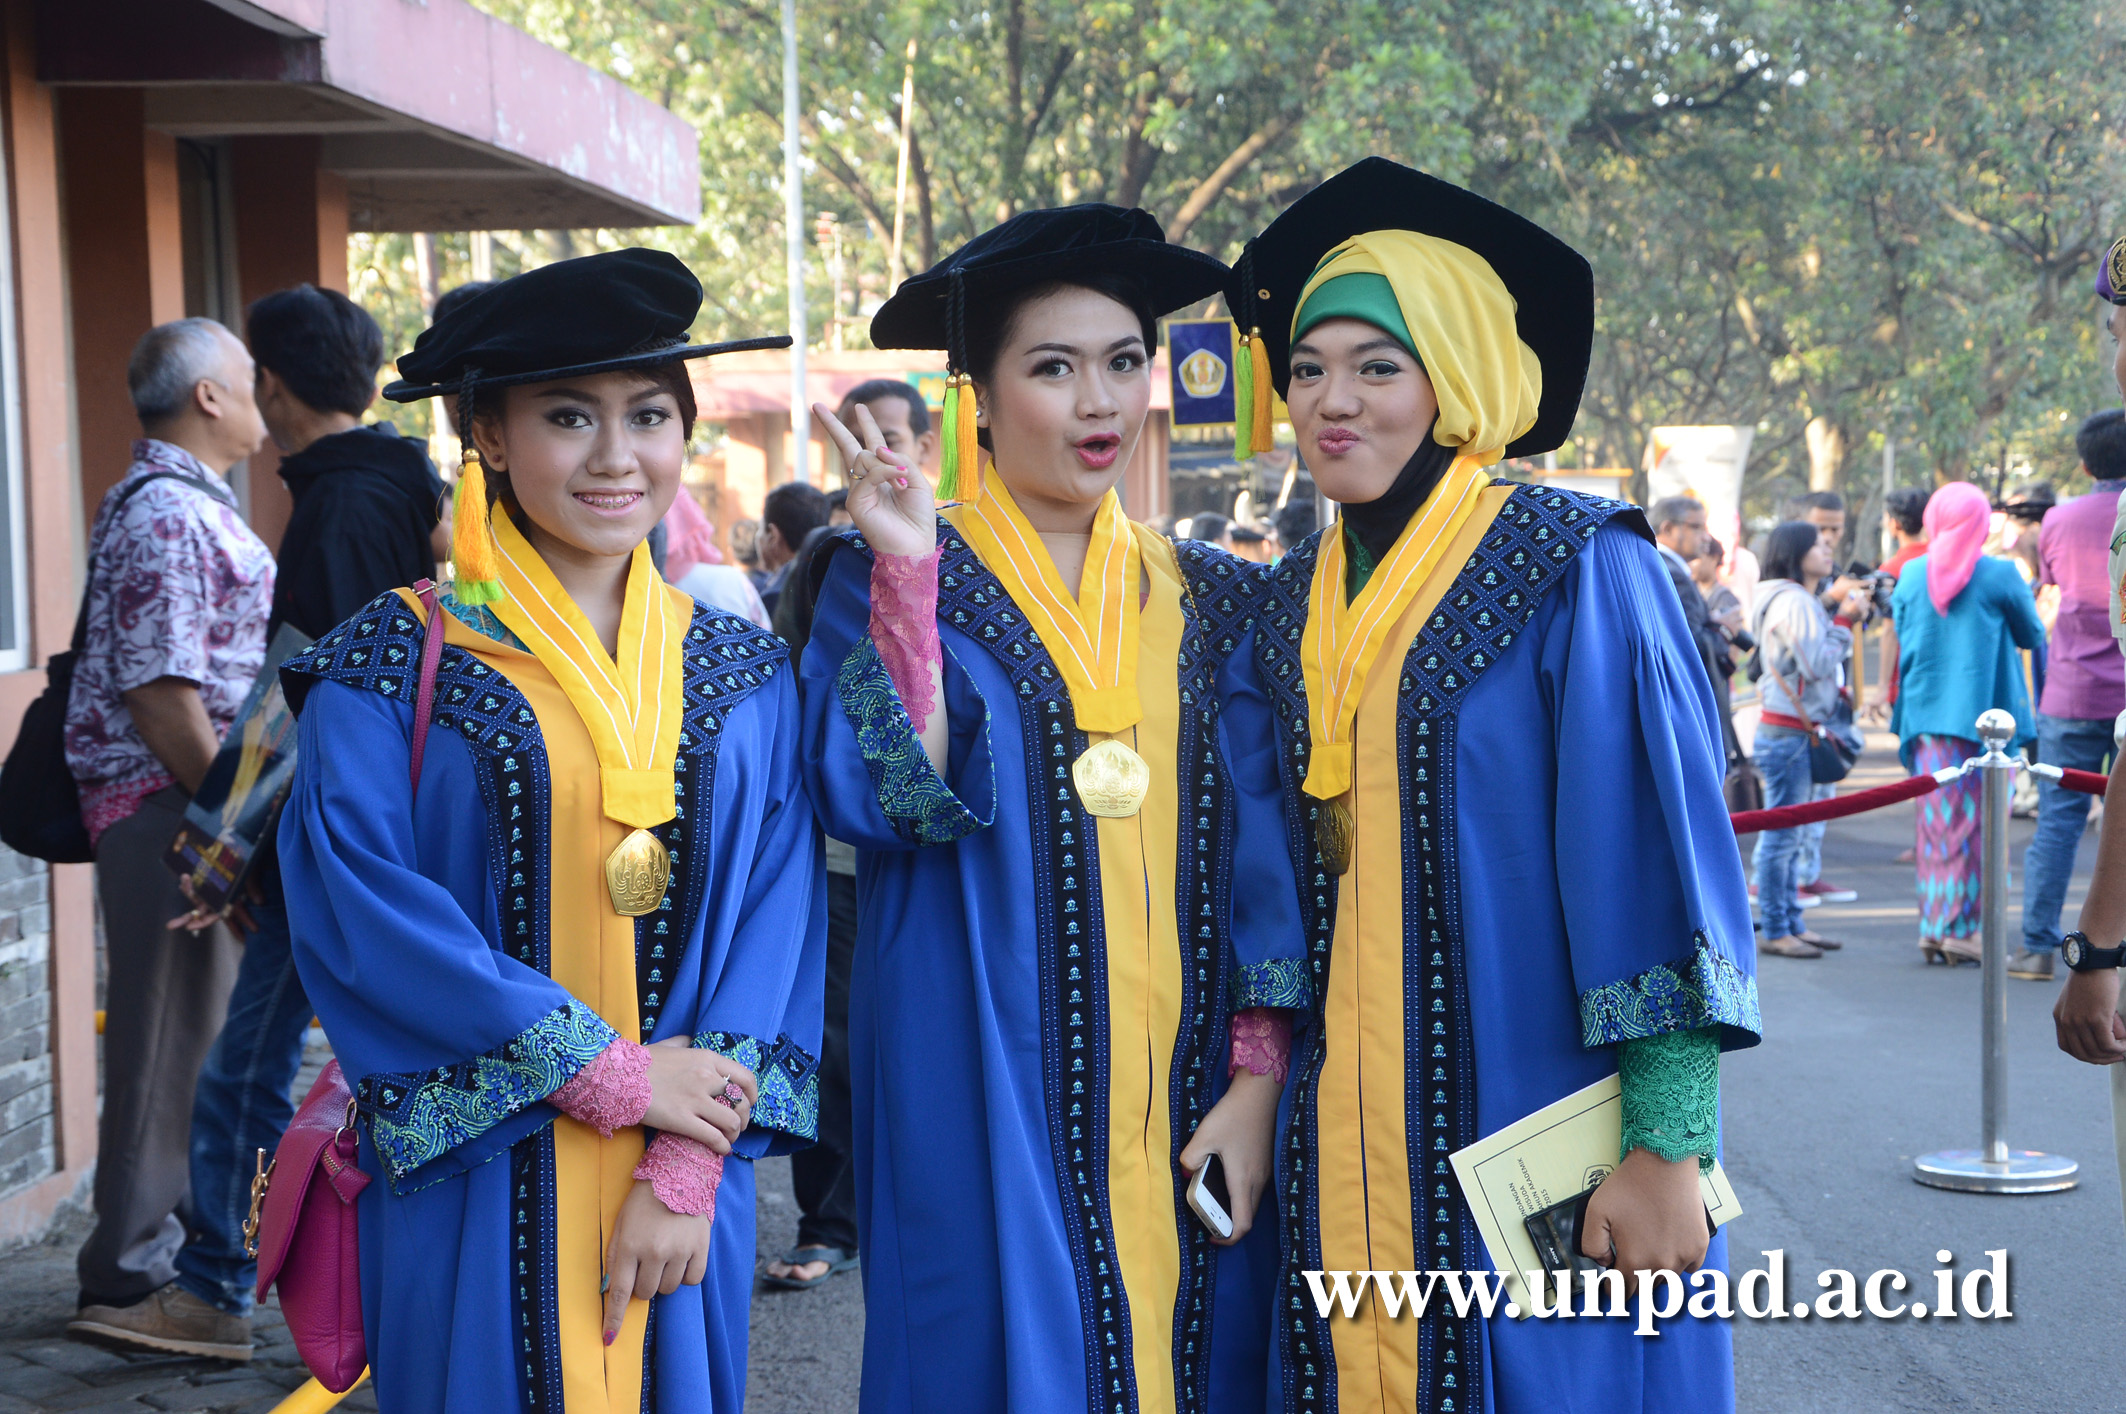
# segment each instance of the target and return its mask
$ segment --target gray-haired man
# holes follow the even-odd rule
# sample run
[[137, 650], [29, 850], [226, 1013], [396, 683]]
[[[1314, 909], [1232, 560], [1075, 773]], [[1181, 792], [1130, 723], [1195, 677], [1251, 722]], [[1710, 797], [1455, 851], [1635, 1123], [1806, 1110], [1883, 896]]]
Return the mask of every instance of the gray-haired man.
[[[127, 474], [105, 497], [91, 531], [85, 648], [75, 668], [67, 720], [67, 753], [93, 843], [108, 961], [104, 1096], [94, 1197], [98, 1224], [78, 1256], [82, 1311], [70, 1330], [100, 1336], [151, 1313], [183, 1342], [158, 1348], [244, 1358], [251, 1347], [241, 1325], [170, 1285], [185, 1234], [190, 1116], [196, 1075], [222, 1023], [241, 948], [226, 924], [192, 934], [168, 926], [190, 908], [162, 857], [262, 664], [276, 572], [272, 554], [243, 521], [224, 473], [261, 447], [265, 429], [253, 399], [253, 362], [237, 338], [211, 320], [189, 319], [155, 327], [141, 338], [128, 369], [128, 384], [143, 431]], [[171, 1301], [205, 1307], [196, 1320], [162, 1321]]]

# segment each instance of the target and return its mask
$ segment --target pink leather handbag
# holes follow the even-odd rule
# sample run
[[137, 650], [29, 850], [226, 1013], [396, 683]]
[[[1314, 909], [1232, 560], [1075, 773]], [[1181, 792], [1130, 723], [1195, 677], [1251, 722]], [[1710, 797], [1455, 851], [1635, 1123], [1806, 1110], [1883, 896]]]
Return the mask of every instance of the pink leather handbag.
[[246, 1224], [247, 1252], [258, 1259], [257, 1295], [262, 1301], [278, 1282], [282, 1312], [300, 1357], [322, 1386], [336, 1394], [350, 1389], [368, 1365], [361, 1307], [356, 1200], [371, 1179], [356, 1166], [355, 1102], [336, 1060], [328, 1063], [302, 1102], [269, 1163], [262, 1148], [258, 1153], [259, 1171], [253, 1185], [252, 1217]]
[[[303, 1100], [271, 1159], [259, 1149], [250, 1213], [244, 1227], [247, 1254], [258, 1260], [257, 1295], [260, 1300], [278, 1283], [283, 1314], [299, 1355], [317, 1381], [334, 1394], [350, 1389], [368, 1365], [362, 1315], [356, 1199], [372, 1180], [357, 1167], [357, 1106], [336, 1059], [328, 1063]], [[437, 587], [425, 579], [415, 587], [427, 612], [411, 748], [411, 784], [417, 794], [444, 635], [437, 627]]]

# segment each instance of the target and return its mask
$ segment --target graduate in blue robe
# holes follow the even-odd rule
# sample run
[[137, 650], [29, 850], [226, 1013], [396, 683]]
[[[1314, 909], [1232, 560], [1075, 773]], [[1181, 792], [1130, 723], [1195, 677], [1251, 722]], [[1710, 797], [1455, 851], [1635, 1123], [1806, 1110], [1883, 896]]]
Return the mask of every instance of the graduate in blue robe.
[[[363, 1325], [381, 1407], [389, 1411], [502, 1410], [741, 1414], [754, 1254], [752, 1159], [802, 1146], [814, 1133], [823, 958], [817, 830], [800, 780], [795, 672], [779, 639], [694, 603], [659, 580], [639, 541], [675, 488], [692, 409], [680, 363], [700, 287], [669, 254], [633, 251], [556, 264], [506, 283], [431, 331], [400, 372], [466, 362], [530, 388], [482, 389], [490, 411], [504, 399], [583, 459], [567, 485], [535, 488], [520, 463], [487, 531], [480, 461], [461, 480], [456, 586], [442, 595], [436, 625], [409, 591], [384, 596], [283, 667], [299, 720], [299, 768], [278, 836], [298, 967], [360, 1107], [360, 1166], [373, 1178], [359, 1200]], [[615, 1262], [639, 1203], [694, 1235], [694, 1257], [643, 1298]], [[645, 1115], [671, 1111], [663, 1075], [722, 1084], [735, 1138], [647, 1132]], [[561, 582], [547, 557], [571, 552], [625, 577], [615, 646], [599, 644], [594, 608]], [[417, 666], [425, 632], [445, 635], [417, 784], [411, 782]], [[461, 400], [460, 426], [503, 437]], [[567, 521], [568, 494], [598, 510]], [[726, 1083], [750, 1073], [752, 1097]]]
[[[897, 477], [923, 517], [900, 528], [919, 545], [891, 552], [868, 530], [821, 557], [824, 581], [802, 671], [808, 777], [827, 833], [856, 846], [860, 913], [850, 1015], [855, 1154], [867, 1317], [861, 1407], [869, 1414], [1227, 1411], [1262, 1404], [1276, 1248], [1274, 1204], [1248, 1201], [1267, 1185], [1280, 1070], [1261, 1110], [1256, 1177], [1242, 1182], [1243, 1154], [1220, 1149], [1247, 1234], [1236, 1246], [1217, 1245], [1183, 1192], [1210, 1133], [1238, 1113], [1225, 1105], [1269, 1073], [1231, 1074], [1229, 1030], [1306, 1004], [1295, 878], [1285, 846], [1267, 696], [1232, 681], [1242, 563], [1208, 545], [1175, 545], [1121, 515], [1111, 488], [1143, 427], [1153, 313], [1203, 297], [1220, 278], [1218, 262], [1165, 244], [1146, 213], [1086, 207], [1028, 214], [982, 237], [887, 305], [872, 326], [880, 346], [940, 347], [964, 294], [967, 345], [1053, 348], [1024, 358], [1033, 380], [1063, 386], [1071, 426], [1049, 460], [1011, 450], [1036, 444], [1006, 397], [1022, 356], [976, 357], [945, 418], [948, 440], [979, 396], [997, 460], [977, 468], [973, 424], [933, 533], [927, 489], [841, 430], [859, 527], [876, 520], [865, 477]], [[916, 725], [893, 655], [886, 584], [928, 630], [936, 702]], [[1105, 754], [1139, 765], [1136, 798], [1106, 805], [1083, 767]], [[1083, 579], [1052, 563], [1058, 507], [1076, 508]], [[1029, 301], [1022, 328], [1013, 298], [1032, 288], [1090, 313], [1082, 324]]]
[[1289, 398], [1302, 455], [1343, 514], [1249, 585], [1253, 628], [1243, 654], [1272, 695], [1321, 1015], [1296, 1048], [1279, 1178], [1286, 1244], [1271, 1410], [1537, 1414], [1731, 1410], [1732, 1368], [1727, 1324], [1680, 1314], [1647, 1338], [1622, 1319], [1457, 1318], [1441, 1298], [1418, 1320], [1367, 1299], [1353, 1315], [1320, 1311], [1305, 1271], [1493, 1271], [1447, 1156], [1612, 1073], [1622, 1077], [1625, 1126], [1616, 1168], [1590, 1203], [1583, 1250], [1625, 1271], [1725, 1267], [1725, 1240], [1706, 1240], [1698, 1176], [1716, 1153], [1718, 1055], [1758, 1039], [1752, 932], [1737, 850], [1720, 792], [1724, 756], [1714, 700], [1641, 514], [1619, 502], [1492, 480], [1486, 465], [1556, 445], [1570, 427], [1586, 365], [1593, 296], [1586, 262], [1539, 228], [1448, 184], [1372, 158], [1301, 198], [1249, 248], [1229, 293]]

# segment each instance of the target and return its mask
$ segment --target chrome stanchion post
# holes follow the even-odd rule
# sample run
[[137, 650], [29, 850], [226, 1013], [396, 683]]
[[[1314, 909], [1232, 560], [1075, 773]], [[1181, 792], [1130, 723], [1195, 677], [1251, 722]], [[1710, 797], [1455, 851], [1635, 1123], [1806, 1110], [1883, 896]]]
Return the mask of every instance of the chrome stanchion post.
[[1915, 1180], [1934, 1187], [1985, 1193], [2032, 1193], [2058, 1191], [2076, 1186], [2078, 1165], [2073, 1160], [2033, 1151], [2012, 1151], [2005, 1142], [2007, 1085], [2006, 1081], [2008, 830], [2014, 774], [2020, 763], [2005, 750], [2016, 729], [2012, 714], [1991, 708], [1975, 724], [1985, 752], [1972, 766], [1982, 775], [1981, 1147], [1976, 1150], [1948, 1150], [1921, 1155], [1915, 1162]]

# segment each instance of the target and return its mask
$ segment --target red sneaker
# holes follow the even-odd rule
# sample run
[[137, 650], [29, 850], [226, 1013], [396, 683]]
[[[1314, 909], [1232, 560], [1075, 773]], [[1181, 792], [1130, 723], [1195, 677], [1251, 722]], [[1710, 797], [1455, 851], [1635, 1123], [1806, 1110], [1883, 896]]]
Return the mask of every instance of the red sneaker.
[[1822, 903], [1835, 904], [1856, 902], [1859, 896], [1856, 891], [1839, 887], [1820, 879], [1813, 883], [1800, 886], [1796, 892], [1804, 898], [1813, 898]]

